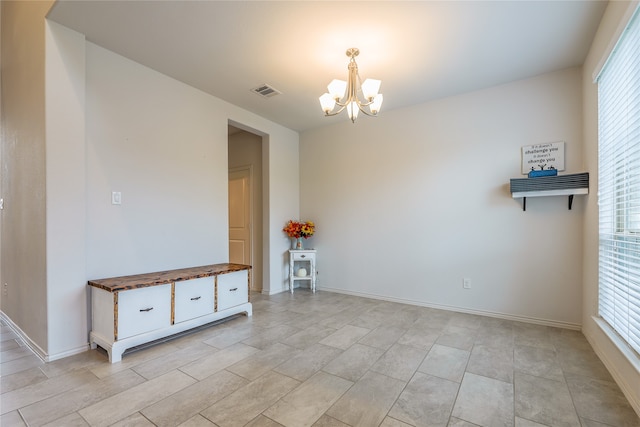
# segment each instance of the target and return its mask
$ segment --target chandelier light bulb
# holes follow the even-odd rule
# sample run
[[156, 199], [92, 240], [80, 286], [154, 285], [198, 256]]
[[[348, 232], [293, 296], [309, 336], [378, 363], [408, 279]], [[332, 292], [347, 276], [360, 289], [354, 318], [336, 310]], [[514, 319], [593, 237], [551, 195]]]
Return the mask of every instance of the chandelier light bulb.
[[347, 86], [347, 82], [342, 80], [334, 79], [327, 87], [330, 94], [334, 100], [339, 101], [344, 97]]
[[319, 98], [321, 106], [323, 111], [327, 114], [332, 110], [334, 109], [336, 102], [334, 98], [328, 93], [326, 93], [319, 97]]
[[372, 101], [378, 94], [379, 89], [381, 82], [380, 80], [372, 79], [366, 79], [361, 86], [363, 95], [367, 101]]
[[377, 114], [380, 110], [383, 100], [383, 96], [382, 94], [378, 94], [374, 97], [373, 101], [370, 106], [370, 110], [373, 115]]
[[360, 108], [355, 100], [347, 105], [347, 110], [348, 116], [351, 120], [353, 123], [357, 119]]

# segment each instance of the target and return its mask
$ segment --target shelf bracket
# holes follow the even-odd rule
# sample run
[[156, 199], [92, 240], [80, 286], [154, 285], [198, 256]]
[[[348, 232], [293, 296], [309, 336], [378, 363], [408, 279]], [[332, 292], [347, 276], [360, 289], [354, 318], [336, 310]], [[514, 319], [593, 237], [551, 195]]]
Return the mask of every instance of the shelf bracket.
[[571, 210], [572, 208], [572, 206], [574, 195], [572, 194], [568, 196], [568, 210]]

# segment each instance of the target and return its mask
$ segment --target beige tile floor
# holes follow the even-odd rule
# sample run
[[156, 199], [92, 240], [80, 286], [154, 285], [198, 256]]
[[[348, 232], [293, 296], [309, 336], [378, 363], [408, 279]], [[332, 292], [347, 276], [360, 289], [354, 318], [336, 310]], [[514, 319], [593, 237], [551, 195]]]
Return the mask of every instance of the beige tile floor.
[[287, 293], [271, 296], [253, 295], [254, 317], [240, 317], [125, 355], [121, 363], [109, 364], [104, 352], [96, 350], [45, 364], [27, 350], [5, 324], [1, 330], [1, 372], [0, 421], [1, 426], [255, 426], [368, 426], [398, 427], [405, 426], [510, 426], [523, 427], [546, 426], [640, 426], [640, 420], [580, 332], [324, 292], [297, 291], [292, 295]]

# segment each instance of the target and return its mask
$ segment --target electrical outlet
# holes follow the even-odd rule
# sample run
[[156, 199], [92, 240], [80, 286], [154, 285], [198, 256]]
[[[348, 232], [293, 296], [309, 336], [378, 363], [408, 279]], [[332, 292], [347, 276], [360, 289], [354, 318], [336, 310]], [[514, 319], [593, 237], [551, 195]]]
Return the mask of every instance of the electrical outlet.
[[115, 191], [113, 191], [111, 200], [113, 205], [121, 205], [122, 203], [122, 197], [121, 192]]
[[471, 279], [469, 278], [463, 278], [463, 288], [466, 289], [471, 289]]
[[7, 296], [8, 294], [8, 284], [6, 283], [4, 283], [3, 290], [3, 296]]

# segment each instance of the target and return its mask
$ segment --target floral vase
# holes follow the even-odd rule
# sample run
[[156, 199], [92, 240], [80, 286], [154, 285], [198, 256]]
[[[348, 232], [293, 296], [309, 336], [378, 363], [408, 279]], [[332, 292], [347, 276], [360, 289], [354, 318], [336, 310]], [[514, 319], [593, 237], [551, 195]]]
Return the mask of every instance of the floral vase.
[[303, 248], [302, 238], [300, 237], [298, 237], [295, 241], [295, 249], [298, 250], [302, 250]]

